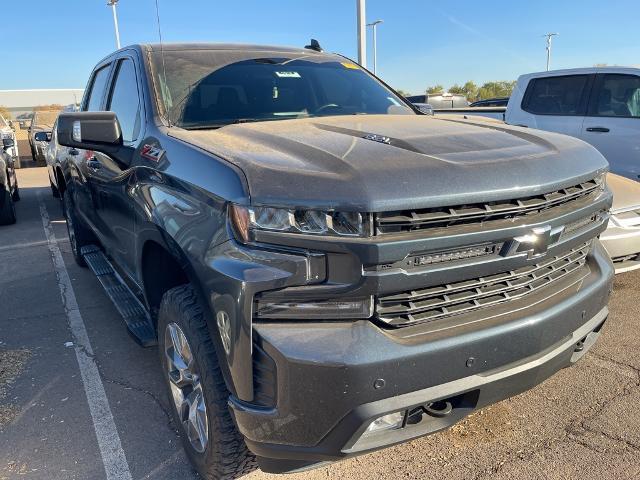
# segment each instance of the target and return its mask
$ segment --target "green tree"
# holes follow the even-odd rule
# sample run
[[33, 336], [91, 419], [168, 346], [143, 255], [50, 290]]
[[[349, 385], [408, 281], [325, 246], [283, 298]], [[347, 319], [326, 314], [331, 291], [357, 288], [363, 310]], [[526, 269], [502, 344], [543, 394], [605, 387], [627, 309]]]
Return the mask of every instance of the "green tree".
[[427, 86], [426, 93], [430, 95], [444, 92], [444, 89], [442, 85], [437, 85], [428, 87]]
[[409, 95], [411, 94], [406, 91], [400, 89], [396, 89], [396, 92], [402, 96], [404, 97], [411, 96]]
[[485, 99], [497, 97], [509, 97], [514, 89], [516, 82], [514, 81], [493, 81], [491, 82], [487, 82], [480, 87], [478, 91], [477, 99]]

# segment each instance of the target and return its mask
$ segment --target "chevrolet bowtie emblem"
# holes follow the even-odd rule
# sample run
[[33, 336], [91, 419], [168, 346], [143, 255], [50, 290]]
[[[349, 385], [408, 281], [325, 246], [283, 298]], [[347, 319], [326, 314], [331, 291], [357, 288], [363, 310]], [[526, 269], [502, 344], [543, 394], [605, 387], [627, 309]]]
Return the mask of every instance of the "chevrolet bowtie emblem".
[[527, 258], [531, 259], [545, 254], [550, 246], [558, 241], [566, 228], [563, 226], [553, 228], [548, 226], [534, 228], [529, 234], [517, 237], [507, 244], [507, 249], [504, 255], [509, 256], [523, 253], [527, 253]]

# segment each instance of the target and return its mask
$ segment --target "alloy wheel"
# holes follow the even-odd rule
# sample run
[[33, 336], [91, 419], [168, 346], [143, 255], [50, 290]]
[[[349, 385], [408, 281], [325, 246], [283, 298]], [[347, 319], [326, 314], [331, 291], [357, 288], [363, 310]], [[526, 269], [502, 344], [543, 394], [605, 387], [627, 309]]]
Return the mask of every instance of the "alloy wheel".
[[164, 345], [167, 371], [171, 393], [177, 413], [192, 446], [197, 452], [201, 453], [205, 451], [209, 440], [209, 434], [207, 412], [202, 384], [191, 348], [183, 331], [176, 323], [171, 323], [166, 326]]

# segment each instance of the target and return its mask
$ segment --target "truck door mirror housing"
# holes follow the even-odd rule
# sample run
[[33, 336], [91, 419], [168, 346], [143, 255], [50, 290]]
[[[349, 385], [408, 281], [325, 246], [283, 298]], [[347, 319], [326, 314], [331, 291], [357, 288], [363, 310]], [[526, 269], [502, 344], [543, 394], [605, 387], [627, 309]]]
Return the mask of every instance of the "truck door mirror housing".
[[58, 143], [64, 146], [82, 149], [99, 151], [107, 153], [116, 153], [122, 145], [122, 138], [120, 126], [115, 112], [82, 112], [62, 113], [58, 118], [57, 131]]
[[3, 138], [2, 141], [2, 145], [5, 150], [10, 148], [14, 146], [14, 139], [12, 138]]
[[43, 131], [39, 132], [36, 132], [34, 136], [35, 141], [46, 142], [50, 142], [51, 140], [52, 132], [48, 131]]

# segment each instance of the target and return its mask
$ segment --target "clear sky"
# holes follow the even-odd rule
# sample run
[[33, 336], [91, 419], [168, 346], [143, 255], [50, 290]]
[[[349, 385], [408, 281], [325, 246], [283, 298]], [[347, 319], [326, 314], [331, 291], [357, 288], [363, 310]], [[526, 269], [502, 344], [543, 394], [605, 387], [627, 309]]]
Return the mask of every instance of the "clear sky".
[[[545, 69], [545, 42], [541, 35], [547, 32], [560, 32], [554, 41], [552, 68], [592, 66], [597, 63], [625, 65], [640, 64], [638, 16], [639, 0], [459, 0], [452, 2], [445, 0], [367, 0], [368, 20], [384, 19], [378, 30], [378, 74], [396, 88], [418, 93], [428, 85], [441, 84], [445, 86], [470, 80], [480, 83], [492, 80], [513, 80], [520, 74]], [[4, 0], [2, 4], [3, 68], [0, 77], [0, 89], [45, 88], [83, 88], [93, 64], [113, 50], [115, 45], [111, 12], [105, 0]], [[201, 41], [255, 43], [304, 46], [312, 36], [326, 49], [356, 58], [356, 0], [159, 0], [164, 41]], [[122, 44], [158, 41], [154, 0], [120, 0], [118, 8]]]

